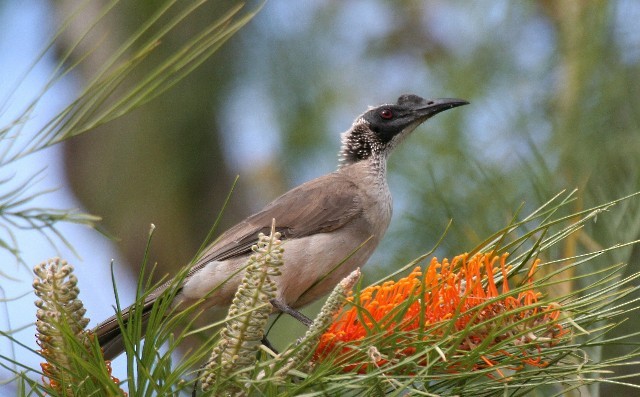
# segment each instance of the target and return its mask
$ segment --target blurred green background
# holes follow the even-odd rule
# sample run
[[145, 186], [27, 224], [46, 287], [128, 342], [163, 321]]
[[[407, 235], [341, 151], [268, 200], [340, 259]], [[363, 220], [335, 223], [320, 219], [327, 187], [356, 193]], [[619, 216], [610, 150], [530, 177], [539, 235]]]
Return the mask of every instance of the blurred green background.
[[[443, 114], [423, 125], [390, 157], [389, 182], [394, 198], [394, 216], [387, 236], [365, 270], [365, 283], [377, 279], [433, 247], [452, 218], [454, 222], [436, 254], [450, 256], [467, 251], [507, 224], [522, 202], [526, 214], [562, 190], [578, 188], [578, 197], [569, 210], [576, 211], [638, 191], [640, 156], [640, 2], [630, 0], [608, 1], [332, 1], [268, 1], [255, 18], [202, 66], [167, 93], [136, 111], [65, 144], [65, 167], [70, 184], [88, 212], [103, 216], [102, 227], [118, 239], [115, 244], [135, 276], [143, 255], [149, 222], [157, 226], [151, 257], [159, 266], [158, 274], [172, 273], [191, 259], [213, 223], [236, 175], [241, 176], [219, 230], [231, 226], [291, 187], [336, 169], [340, 135], [367, 106], [394, 101], [402, 93], [414, 93], [426, 97], [457, 97], [469, 100], [472, 105]], [[571, 237], [549, 254], [559, 258], [639, 238], [640, 211], [633, 201]], [[80, 69], [79, 80], [102, 61], [103, 54], [130, 35], [162, 2], [123, 2], [101, 27], [108, 35], [95, 35], [100, 44]], [[171, 53], [170, 41], [187, 42], [199, 26], [219, 16], [235, 1], [208, 1], [188, 25], [176, 30], [161, 50]], [[629, 248], [611, 254], [601, 262], [628, 261], [628, 273], [639, 270], [638, 252]], [[299, 325], [276, 328], [284, 341], [301, 333]], [[66, 14], [76, 1], [62, 0], [51, 3], [59, 15]], [[92, 20], [93, 4], [71, 23], [81, 25]], [[626, 333], [638, 331], [638, 321], [629, 321], [615, 332]], [[616, 385], [600, 385], [602, 396], [615, 392]], [[610, 347], [603, 355], [619, 354]]]

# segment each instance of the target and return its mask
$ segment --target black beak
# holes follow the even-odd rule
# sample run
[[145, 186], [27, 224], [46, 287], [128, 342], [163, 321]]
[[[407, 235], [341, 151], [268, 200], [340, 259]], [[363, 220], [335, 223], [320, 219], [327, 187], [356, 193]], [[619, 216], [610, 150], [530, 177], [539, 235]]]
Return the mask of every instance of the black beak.
[[416, 105], [415, 112], [418, 117], [422, 122], [433, 116], [437, 114], [446, 110], [465, 105], [469, 104], [469, 102], [465, 100], [452, 98], [440, 98], [436, 99], [432, 99], [430, 100], [426, 99], [421, 103]]

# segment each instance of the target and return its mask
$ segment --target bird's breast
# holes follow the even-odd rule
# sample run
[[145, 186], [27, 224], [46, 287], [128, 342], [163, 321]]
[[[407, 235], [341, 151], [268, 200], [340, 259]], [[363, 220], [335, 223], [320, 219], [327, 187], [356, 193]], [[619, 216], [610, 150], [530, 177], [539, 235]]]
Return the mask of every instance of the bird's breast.
[[363, 189], [359, 189], [358, 205], [361, 213], [340, 229], [286, 241], [284, 247], [284, 266], [278, 284], [282, 300], [294, 308], [305, 306], [331, 291], [337, 283], [357, 268], [365, 265], [383, 237], [390, 222], [392, 210], [391, 196], [385, 184], [379, 191]]
[[305, 306], [331, 291], [337, 283], [358, 267], [362, 267], [366, 263], [378, 244], [380, 238], [372, 228], [368, 221], [363, 218], [352, 222], [339, 230], [326, 233], [321, 233], [301, 238], [284, 241], [284, 263], [280, 276], [273, 280], [278, 284], [278, 292], [282, 300], [294, 308]]
[[380, 181], [372, 178], [371, 182], [365, 179], [365, 183], [369, 182], [367, 188], [362, 187], [361, 191], [364, 192], [361, 199], [362, 203], [363, 218], [367, 221], [370, 234], [380, 239], [384, 236], [389, 225], [392, 215], [392, 197], [385, 180]]

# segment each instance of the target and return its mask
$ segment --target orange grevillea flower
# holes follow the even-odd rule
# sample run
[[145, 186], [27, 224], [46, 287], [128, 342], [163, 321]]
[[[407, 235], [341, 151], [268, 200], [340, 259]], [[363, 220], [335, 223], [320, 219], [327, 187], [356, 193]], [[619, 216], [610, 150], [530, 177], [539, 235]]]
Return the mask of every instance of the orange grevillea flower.
[[[342, 311], [322, 336], [316, 350], [316, 360], [321, 360], [333, 352], [348, 353], [353, 345], [365, 337], [383, 332], [387, 335], [394, 335], [391, 354], [396, 358], [415, 354], [415, 339], [424, 341], [435, 340], [440, 341], [450, 337], [456, 343], [455, 352], [469, 352], [481, 344], [484, 350], [501, 342], [506, 346], [517, 347], [519, 364], [542, 366], [547, 364], [538, 353], [543, 347], [558, 343], [568, 331], [559, 324], [560, 307], [557, 303], [544, 306], [537, 304], [541, 294], [532, 288], [519, 288], [517, 294], [510, 291], [506, 261], [508, 255], [477, 254], [472, 256], [465, 254], [456, 257], [451, 261], [444, 259], [441, 263], [434, 257], [425, 272], [418, 266], [406, 278], [364, 288], [358, 295], [347, 298], [354, 303]], [[488, 356], [484, 354], [472, 368], [476, 369], [491, 366], [503, 357], [514, 357], [513, 350], [506, 351], [506, 347]], [[388, 361], [381, 354], [370, 356], [376, 365], [381, 365]], [[525, 282], [530, 286], [538, 261], [534, 261]], [[346, 371], [354, 368], [365, 369], [361, 363], [351, 364], [343, 360]], [[463, 338], [451, 337], [464, 329]], [[378, 352], [384, 352], [384, 347], [375, 346]], [[452, 363], [448, 370], [455, 370], [456, 365]], [[495, 276], [502, 276], [499, 285]]]

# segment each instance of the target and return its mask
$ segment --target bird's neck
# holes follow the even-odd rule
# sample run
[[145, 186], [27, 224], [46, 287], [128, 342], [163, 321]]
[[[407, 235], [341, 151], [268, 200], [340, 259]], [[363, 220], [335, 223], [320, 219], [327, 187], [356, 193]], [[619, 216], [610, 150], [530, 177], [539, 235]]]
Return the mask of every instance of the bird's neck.
[[368, 171], [367, 173], [386, 179], [387, 150], [385, 150], [381, 143], [372, 137], [372, 133], [364, 123], [360, 120], [356, 120], [351, 129], [342, 134], [342, 144], [339, 156], [339, 169], [359, 163]]
[[367, 186], [377, 186], [384, 190], [387, 189], [387, 158], [380, 153], [373, 153], [371, 156], [357, 161], [350, 161], [342, 156], [338, 167], [338, 172], [347, 173], [353, 173], [353, 177], [360, 178]]
[[360, 187], [360, 192], [370, 197], [380, 208], [381, 214], [387, 214], [386, 216], [390, 218], [392, 200], [387, 181], [386, 170], [386, 161], [380, 161], [376, 158], [370, 158], [368, 159], [349, 164], [342, 164], [336, 172], [344, 175]]

